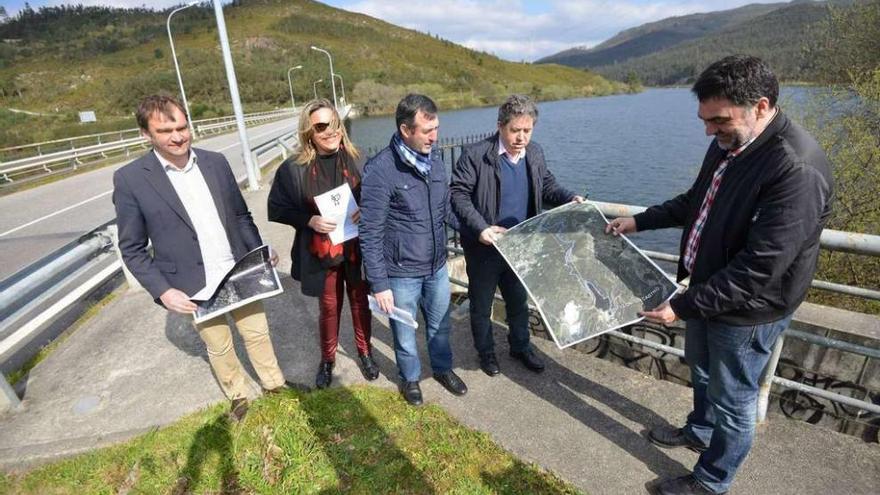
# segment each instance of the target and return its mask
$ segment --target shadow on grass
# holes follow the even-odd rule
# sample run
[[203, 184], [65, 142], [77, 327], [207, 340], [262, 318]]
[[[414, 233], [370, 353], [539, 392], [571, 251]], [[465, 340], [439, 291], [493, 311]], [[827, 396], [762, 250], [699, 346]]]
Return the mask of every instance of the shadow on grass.
[[524, 493], [547, 495], [565, 495], [581, 493], [572, 488], [566, 487], [560, 482], [556, 485], [537, 475], [534, 469], [517, 460], [514, 465], [500, 473], [481, 472], [481, 477], [484, 485], [493, 493], [503, 495], [520, 495]]
[[[200, 493], [206, 490], [196, 490], [203, 479], [217, 477], [220, 481], [220, 494], [236, 494], [243, 493], [238, 484], [238, 473], [236, 469], [232, 449], [232, 440], [228, 418], [225, 414], [221, 414], [200, 428], [195, 434], [188, 452], [187, 463], [180, 472], [175, 487], [169, 492], [173, 495], [182, 495], [192, 493]], [[205, 473], [210, 464], [209, 459], [212, 455], [216, 456], [216, 473]]]
[[[435, 489], [425, 476], [398, 447], [395, 439], [390, 436], [351, 389], [339, 387], [322, 392], [323, 397], [315, 395], [305, 395], [302, 399], [302, 407], [308, 418], [309, 425], [322, 443], [324, 452], [336, 473], [338, 480], [337, 486], [323, 489], [321, 494], [350, 493], [388, 493], [435, 494]], [[389, 400], [400, 401], [395, 395]]]

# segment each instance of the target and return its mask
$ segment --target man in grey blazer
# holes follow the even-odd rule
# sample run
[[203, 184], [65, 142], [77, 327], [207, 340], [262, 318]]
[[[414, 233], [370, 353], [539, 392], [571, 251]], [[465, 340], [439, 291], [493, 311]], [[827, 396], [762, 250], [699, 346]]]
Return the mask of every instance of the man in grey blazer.
[[[263, 243], [227, 161], [221, 154], [192, 148], [187, 116], [181, 104], [172, 97], [153, 95], [142, 100], [136, 114], [141, 133], [153, 145], [153, 150], [115, 172], [113, 199], [116, 210], [120, 249], [125, 265], [157, 302], [168, 310], [190, 315], [197, 307], [191, 300], [206, 300], [212, 295], [224, 276], [237, 260]], [[244, 372], [234, 350], [230, 328], [224, 315], [194, 326], [206, 345], [210, 364], [224, 393], [232, 402], [231, 417], [238, 422], [247, 412], [247, 388]], [[262, 303], [257, 301], [230, 312], [265, 391], [274, 392], [287, 387], [275, 356]], [[272, 263], [277, 263], [277, 255], [272, 253]], [[147, 248], [152, 242], [152, 256]]]

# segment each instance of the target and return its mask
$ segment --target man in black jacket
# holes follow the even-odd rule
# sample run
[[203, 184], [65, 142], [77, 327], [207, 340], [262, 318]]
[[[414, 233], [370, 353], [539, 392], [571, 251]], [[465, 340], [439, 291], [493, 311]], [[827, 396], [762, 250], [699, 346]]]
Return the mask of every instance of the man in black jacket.
[[450, 190], [453, 210], [459, 219], [469, 285], [468, 289], [471, 329], [481, 368], [489, 377], [501, 373], [495, 353], [490, 315], [496, 287], [500, 288], [505, 304], [509, 330], [509, 355], [534, 372], [543, 372], [544, 364], [533, 351], [529, 343], [527, 292], [493, 245], [497, 235], [542, 211], [543, 202], [558, 204], [583, 199], [559, 185], [546, 165], [541, 147], [530, 139], [538, 114], [535, 104], [525, 96], [511, 95], [499, 109], [497, 134], [467, 148], [453, 169]]
[[679, 318], [687, 322], [685, 353], [691, 372], [694, 391], [693, 409], [684, 428], [653, 428], [648, 439], [664, 448], [685, 447], [702, 452], [692, 474], [660, 482], [651, 490], [664, 494], [725, 493], [750, 449], [754, 433], [758, 382], [776, 341], [791, 320], [792, 314], [805, 297], [817, 263], [820, 236], [831, 208], [832, 179], [826, 155], [813, 138], [777, 108], [778, 82], [768, 67], [757, 57], [729, 56], [711, 65], [701, 74], [692, 89], [699, 101], [698, 117], [704, 122], [707, 135], [715, 135], [696, 181], [686, 193], [633, 217], [614, 219], [607, 230], [615, 234], [678, 226], [683, 227], [678, 268], [678, 280], [690, 277], [688, 289], [660, 307], [642, 314], [650, 320], [668, 324]]

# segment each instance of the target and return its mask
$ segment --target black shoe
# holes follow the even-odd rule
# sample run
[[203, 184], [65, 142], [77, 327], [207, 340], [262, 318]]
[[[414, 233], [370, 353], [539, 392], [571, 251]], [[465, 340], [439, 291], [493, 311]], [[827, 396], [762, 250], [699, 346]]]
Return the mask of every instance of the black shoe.
[[372, 357], [371, 354], [363, 354], [359, 356], [361, 364], [361, 369], [362, 373], [367, 380], [370, 381], [377, 379], [379, 375], [379, 369]]
[[421, 390], [418, 381], [414, 381], [412, 382], [405, 382], [401, 387], [401, 392], [406, 401], [411, 405], [415, 406], [419, 406], [423, 403]]
[[329, 387], [332, 381], [332, 371], [334, 367], [335, 362], [327, 362], [325, 361], [320, 364], [315, 383], [318, 389], [323, 389]]
[[500, 368], [496, 357], [494, 353], [489, 353], [480, 357], [480, 367], [483, 372], [489, 376], [495, 376], [500, 374]]
[[444, 373], [434, 373], [434, 378], [445, 388], [451, 393], [458, 396], [466, 395], [468, 389], [464, 382], [451, 370]]
[[692, 440], [687, 436], [682, 428], [675, 428], [667, 426], [658, 426], [651, 429], [648, 434], [649, 441], [661, 447], [668, 448], [686, 447], [696, 452], [701, 453], [707, 450], [708, 447], [700, 444]]
[[[647, 487], [649, 492], [655, 495], [714, 495], [714, 493], [703, 485], [692, 475], [687, 475], [681, 477], [665, 480]], [[718, 495], [725, 495], [728, 492], [724, 492]]]
[[285, 381], [283, 385], [270, 389], [263, 389], [263, 393], [266, 395], [272, 395], [280, 393], [286, 390], [291, 390], [301, 392], [310, 392], [311, 388], [307, 385], [293, 382], [289, 381]]
[[245, 416], [247, 414], [249, 407], [248, 401], [245, 397], [231, 400], [231, 406], [229, 414], [229, 419], [236, 423], [240, 422]]
[[525, 367], [534, 372], [539, 373], [544, 371], [545, 367], [543, 362], [534, 352], [531, 348], [530, 348], [523, 352], [510, 351], [510, 357], [520, 361]]

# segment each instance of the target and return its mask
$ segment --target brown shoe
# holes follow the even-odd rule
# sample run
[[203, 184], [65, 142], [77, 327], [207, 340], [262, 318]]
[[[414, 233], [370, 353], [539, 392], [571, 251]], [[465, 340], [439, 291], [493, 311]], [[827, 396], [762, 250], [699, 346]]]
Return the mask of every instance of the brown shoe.
[[285, 381], [283, 385], [270, 389], [263, 389], [263, 393], [266, 395], [272, 395], [280, 393], [284, 391], [289, 390], [305, 393], [310, 392], [311, 388], [307, 385], [293, 382], [289, 381]]
[[231, 400], [231, 406], [230, 410], [229, 415], [230, 420], [236, 423], [240, 422], [244, 418], [248, 411], [249, 405], [247, 398], [239, 398]]

